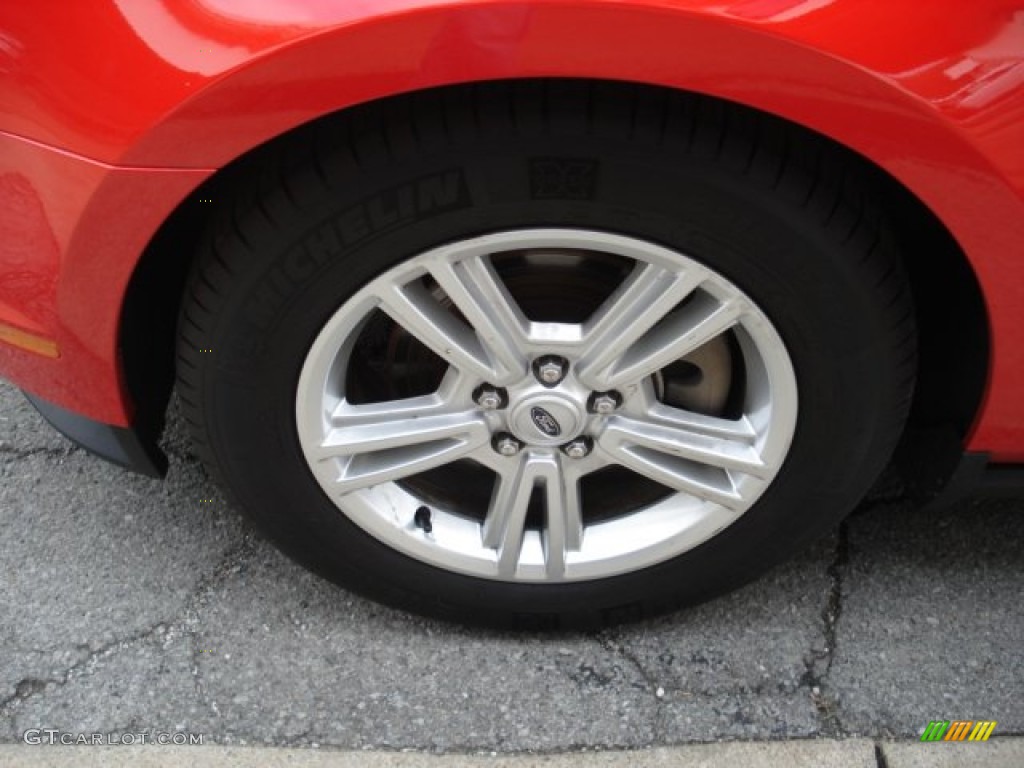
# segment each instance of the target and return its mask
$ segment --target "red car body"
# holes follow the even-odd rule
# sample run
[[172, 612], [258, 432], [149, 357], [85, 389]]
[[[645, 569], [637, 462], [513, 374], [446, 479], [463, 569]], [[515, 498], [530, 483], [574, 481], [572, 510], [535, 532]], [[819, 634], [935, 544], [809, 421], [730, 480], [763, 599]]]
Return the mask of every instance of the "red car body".
[[[998, 463], [1024, 462], [1024, 162], [1024, 7], [1015, 0], [909, 2], [886, 0], [386, 0], [341, 3], [328, 0], [97, 0], [70, 3], [47, 0], [37, 3], [6, 3], [0, 11], [0, 374], [59, 412], [113, 428], [135, 428], [145, 407], [130, 383], [142, 343], [125, 344], [128, 323], [139, 322], [129, 309], [133, 277], [171, 220], [217, 205], [210, 179], [255, 148], [310, 120], [358, 104], [438, 86], [513, 78], [581, 78], [638, 82], [712, 95], [772, 113], [831, 138], [884, 171], [930, 212], [973, 272], [984, 305], [985, 355], [960, 448]], [[943, 352], [954, 379], [970, 350], [953, 338]], [[152, 259], [188, 260], [171, 246]], [[954, 278], [937, 271], [935, 284]]]

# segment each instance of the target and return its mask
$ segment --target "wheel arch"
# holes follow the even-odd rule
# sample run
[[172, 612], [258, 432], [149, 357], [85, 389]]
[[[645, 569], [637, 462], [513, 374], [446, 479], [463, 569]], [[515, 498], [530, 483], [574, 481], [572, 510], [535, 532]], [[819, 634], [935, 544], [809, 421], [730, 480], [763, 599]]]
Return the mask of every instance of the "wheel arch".
[[[919, 379], [906, 436], [897, 457], [902, 466], [931, 491], [940, 488], [954, 471], [981, 404], [989, 369], [988, 321], [981, 289], [967, 258], [948, 229], [927, 206], [895, 178], [868, 159], [826, 138], [836, 151], [855, 156], [874, 192], [883, 196], [915, 295], [920, 346]], [[179, 255], [196, 253], [201, 238], [206, 237], [216, 209], [202, 200], [229, 200], [251, 186], [271, 156], [286, 150], [289, 143], [306, 141], [321, 122], [346, 119], [346, 110], [300, 126], [243, 154], [213, 175], [171, 213], [149, 244], [129, 283], [120, 320], [120, 345], [125, 384], [136, 405], [137, 420], [147, 434], [159, 432], [173, 384], [175, 325], [191, 261]], [[787, 123], [795, 137], [817, 135], [802, 126]], [[951, 367], [948, 359], [951, 338], [961, 356]], [[450, 88], [486, 88], [494, 85], [474, 84]], [[750, 108], [734, 104], [729, 108], [744, 111]], [[412, 98], [403, 94], [392, 99]]]
[[[895, 198], [917, 201], [929, 214], [929, 230], [941, 231], [979, 285], [986, 326], [984, 398], [958, 440], [974, 451], [986, 451], [1001, 462], [1023, 457], [1024, 411], [1014, 393], [1024, 384], [1024, 357], [1014, 349], [1024, 326], [1024, 282], [1005, 279], [1016, 267], [1008, 255], [1024, 237], [1024, 169], [1014, 164], [1015, 149], [1024, 138], [1024, 90], [1014, 87], [1013, 42], [1020, 31], [1019, 18], [1002, 8], [968, 7], [946, 0], [921, 8], [840, 0], [825, 5], [798, 3], [783, 6], [704, 0], [685, 5], [649, 0], [613, 4], [582, 0], [541, 3], [469, 0], [440, 5], [434, 0], [390, 0], [386, 9], [329, 11], [282, 43], [234, 60], [233, 65], [196, 82], [120, 156], [118, 162], [222, 168], [316, 119], [364, 104], [432, 89], [514, 79], [566, 78], [637, 83], [705, 95], [766, 112], [824, 136], [859, 156], [907, 194]], [[182, 48], [177, 66], [203, 72], [203, 56]], [[925, 18], [943, 19], [943, 35], [919, 35]], [[196, 125], [204, 126], [203, 141], [195, 141]], [[936, 255], [940, 267], [956, 261]]]

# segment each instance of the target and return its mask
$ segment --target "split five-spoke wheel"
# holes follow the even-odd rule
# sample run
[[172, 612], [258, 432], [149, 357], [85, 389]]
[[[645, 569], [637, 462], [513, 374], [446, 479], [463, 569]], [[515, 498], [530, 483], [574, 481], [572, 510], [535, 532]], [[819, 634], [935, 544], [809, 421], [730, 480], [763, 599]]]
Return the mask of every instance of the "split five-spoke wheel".
[[[356, 294], [330, 319], [312, 346], [297, 387], [296, 414], [304, 453], [324, 492], [361, 527], [395, 548], [440, 567], [474, 575], [508, 580], [553, 581], [602, 577], [650, 565], [695, 547], [750, 507], [777, 472], [794, 432], [798, 400], [793, 369], [781, 340], [764, 314], [730, 282], [682, 254], [635, 238], [577, 229], [533, 229], [498, 233], [440, 246], [390, 269]], [[622, 280], [607, 284], [608, 295], [592, 312], [571, 322], [529, 317], [513, 292], [536, 304], [510, 266], [526, 259], [537, 273], [568, 263], [586, 283], [589, 260], [613, 261]], [[355, 351], [384, 324], [390, 346], [399, 338], [430, 351], [441, 374], [433, 391], [393, 399], [358, 382], [364, 358]], [[601, 488], [585, 480], [617, 467], [616, 482], [644, 486], [617, 516], [593, 512], [585, 488]], [[716, 414], [685, 407], [688, 383], [717, 375], [723, 394]], [[459, 501], [460, 489], [490, 472], [492, 488], [485, 507], [474, 509]], [[722, 346], [731, 365], [705, 370], [695, 363], [706, 345]], [[446, 487], [425, 494], [417, 477], [447, 465]], [[407, 359], [381, 360], [386, 378], [401, 377]], [[580, 289], [563, 267], [560, 289], [570, 296]], [[558, 301], [540, 309], [546, 319], [559, 315]], [[663, 490], [650, 501], [651, 485]]]

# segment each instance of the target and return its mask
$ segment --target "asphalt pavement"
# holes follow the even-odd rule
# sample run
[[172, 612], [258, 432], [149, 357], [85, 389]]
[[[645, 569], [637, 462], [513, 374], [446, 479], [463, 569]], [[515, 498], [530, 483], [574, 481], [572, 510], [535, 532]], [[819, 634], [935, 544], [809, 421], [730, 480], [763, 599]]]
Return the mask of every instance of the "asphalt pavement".
[[[896, 768], [927, 747], [933, 759], [980, 756], [983, 750], [1024, 744], [1024, 671], [1024, 499], [971, 499], [952, 509], [929, 513], [906, 504], [895, 485], [884, 486], [833, 535], [751, 586], [707, 604], [652, 621], [600, 632], [552, 635], [487, 632], [423, 619], [367, 602], [307, 573], [264, 542], [226, 502], [192, 455], [175, 408], [165, 437], [172, 469], [164, 482], [136, 476], [93, 458], [52, 431], [12, 386], [0, 383], [0, 743], [0, 756], [39, 754], [37, 764], [59, 764], [65, 747], [32, 744], [26, 733], [133, 735], [135, 744], [200, 735], [206, 746], [372, 751], [376, 754], [538, 755], [547, 761], [599, 751], [603, 754], [722, 742], [846, 745]], [[998, 723], [989, 745], [913, 744], [931, 720], [994, 720]]]

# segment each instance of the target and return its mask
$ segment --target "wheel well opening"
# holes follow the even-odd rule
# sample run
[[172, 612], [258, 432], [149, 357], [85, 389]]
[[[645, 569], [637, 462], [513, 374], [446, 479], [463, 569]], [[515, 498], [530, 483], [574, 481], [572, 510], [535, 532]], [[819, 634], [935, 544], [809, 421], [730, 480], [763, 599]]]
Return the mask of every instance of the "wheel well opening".
[[903, 482], [908, 496], [924, 502], [938, 495], [957, 469], [984, 395], [990, 365], [990, 343], [988, 317], [981, 288], [972, 267], [951, 233], [912, 193], [878, 167], [872, 167], [906, 271], [914, 299], [918, 333], [918, 376], [908, 423], [893, 460]]
[[[946, 227], [903, 185], [871, 161], [828, 138], [796, 124], [774, 117], [768, 119], [785, 126], [792, 140], [820, 141], [857, 162], [870, 189], [881, 197], [900, 250], [915, 302], [919, 345], [918, 377], [907, 428], [897, 453], [896, 467], [916, 491], [925, 496], [939, 490], [957, 465], [983, 395], [989, 364], [988, 322], [980, 286], [962, 250]], [[249, 151], [214, 174], [170, 214], [144, 251], [126, 291], [120, 323], [120, 357], [124, 385], [134, 406], [137, 427], [155, 440], [163, 428], [164, 415], [174, 383], [176, 330], [179, 308], [200, 243], [211, 235], [220, 205], [233, 205], [259, 183], [273, 183], [260, 176], [274, 158], [307, 141], [314, 141], [323, 127], [357, 118], [360, 111], [381, 103], [376, 102], [320, 117]], [[549, 80], [469, 84], [433, 89], [435, 96], [460, 89], [483, 90], [524, 84], [542, 89], [554, 82]], [[763, 114], [754, 109], [687, 92], [686, 98], [736, 112], [747, 120]], [[617, 83], [608, 86], [626, 95], [646, 90], [680, 94], [657, 86]], [[406, 99], [422, 98], [430, 94], [419, 92], [384, 99], [391, 107]], [[559, 87], [593, 88], [594, 81], [559, 81]]]

